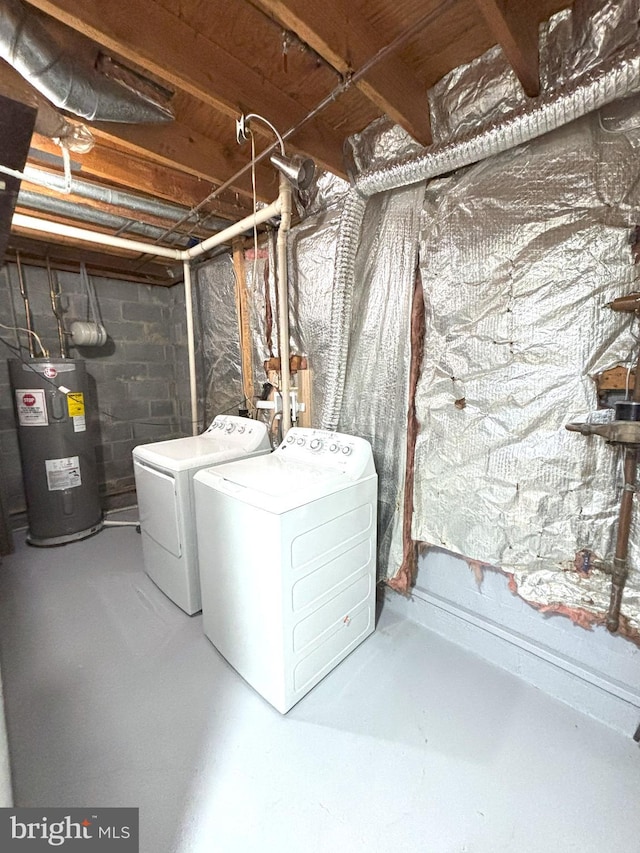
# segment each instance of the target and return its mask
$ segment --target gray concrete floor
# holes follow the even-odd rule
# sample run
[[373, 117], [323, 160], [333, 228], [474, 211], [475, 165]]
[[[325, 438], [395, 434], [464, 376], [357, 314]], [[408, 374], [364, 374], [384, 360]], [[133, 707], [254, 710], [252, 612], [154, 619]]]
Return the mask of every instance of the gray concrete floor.
[[202, 634], [200, 616], [188, 617], [163, 596], [143, 572], [140, 538], [132, 528], [106, 530], [89, 540], [53, 549], [34, 549], [21, 544], [0, 566], [0, 641], [16, 804], [22, 806], [140, 806], [141, 853], [325, 853], [336, 849], [359, 853], [504, 853], [640, 851], [640, 750], [639, 746], [410, 621], [383, 610], [376, 633], [283, 718], [241, 681]]

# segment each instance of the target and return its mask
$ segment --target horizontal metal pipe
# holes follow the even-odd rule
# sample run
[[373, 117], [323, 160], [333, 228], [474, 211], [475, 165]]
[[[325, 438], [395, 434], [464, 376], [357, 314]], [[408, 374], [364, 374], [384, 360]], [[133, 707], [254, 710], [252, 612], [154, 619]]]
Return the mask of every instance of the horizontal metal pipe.
[[[123, 207], [135, 212], [175, 220], [189, 221], [184, 218], [187, 211], [178, 205], [167, 202], [158, 201], [134, 194], [103, 186], [90, 182], [72, 178], [69, 192], [80, 197], [116, 206]], [[27, 165], [23, 173], [27, 181], [31, 180], [36, 184], [43, 185], [61, 193], [67, 191], [65, 176], [56, 173], [52, 173]], [[202, 218], [206, 218], [207, 225], [212, 228], [224, 228], [227, 224], [226, 220], [205, 214]], [[198, 217], [194, 212], [193, 217]]]
[[[87, 223], [119, 231], [124, 230], [131, 234], [146, 237], [152, 240], [159, 239], [164, 232], [162, 228], [150, 225], [139, 220], [116, 215], [65, 200], [41, 194], [31, 190], [21, 189], [18, 195], [17, 205], [42, 213], [48, 213], [63, 217], [82, 220]], [[190, 241], [189, 237], [176, 232], [168, 242], [184, 246]]]

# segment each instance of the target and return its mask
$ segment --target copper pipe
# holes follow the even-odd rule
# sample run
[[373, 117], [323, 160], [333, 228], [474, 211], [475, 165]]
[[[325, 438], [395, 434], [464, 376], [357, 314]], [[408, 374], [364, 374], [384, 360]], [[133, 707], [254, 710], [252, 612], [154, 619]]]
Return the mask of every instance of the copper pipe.
[[[628, 576], [628, 549], [637, 476], [638, 452], [636, 447], [627, 445], [624, 449], [623, 484], [623, 490], [620, 502], [615, 552], [612, 570], [612, 582], [609, 607], [606, 622], [607, 630], [613, 633], [618, 632], [621, 607], [624, 590]], [[632, 395], [632, 402], [640, 402], [640, 353], [636, 367], [636, 378]]]
[[46, 260], [46, 265], [52, 309], [57, 325], [58, 336], [59, 340], [60, 358], [67, 358], [65, 337], [59, 305], [60, 293], [59, 283], [56, 275], [51, 267], [49, 255], [47, 253]]
[[636, 477], [638, 458], [638, 451], [634, 448], [626, 447], [624, 451], [624, 478], [623, 491], [620, 503], [615, 553], [612, 571], [612, 581], [610, 601], [606, 624], [607, 629], [613, 634], [618, 630], [620, 613], [624, 589], [628, 575], [628, 547], [633, 507], [634, 497], [636, 490]]
[[640, 293], [635, 292], [615, 299], [605, 306], [616, 312], [636, 312], [640, 310]]
[[16, 264], [17, 268], [20, 292], [24, 303], [26, 328], [27, 332], [29, 354], [31, 358], [35, 358], [35, 351], [33, 334], [33, 318], [24, 280], [20, 256], [20, 252], [16, 251]]

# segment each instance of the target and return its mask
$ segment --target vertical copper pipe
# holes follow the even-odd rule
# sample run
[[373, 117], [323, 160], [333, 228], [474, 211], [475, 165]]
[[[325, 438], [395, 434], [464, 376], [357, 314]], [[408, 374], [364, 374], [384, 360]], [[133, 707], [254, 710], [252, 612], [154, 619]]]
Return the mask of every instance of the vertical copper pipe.
[[606, 627], [612, 634], [618, 630], [622, 598], [628, 574], [628, 547], [634, 499], [636, 488], [636, 475], [638, 459], [638, 453], [635, 448], [625, 447], [624, 454], [624, 478], [623, 491], [620, 503], [615, 553], [613, 564], [610, 602], [607, 616]]
[[24, 303], [25, 313], [25, 318], [28, 341], [28, 347], [30, 358], [35, 358], [35, 350], [33, 332], [33, 318], [24, 280], [21, 262], [20, 253], [16, 250], [16, 264], [17, 268], [20, 292]]
[[[607, 614], [606, 627], [612, 634], [618, 630], [623, 595], [628, 575], [628, 548], [637, 476], [638, 452], [636, 446], [625, 446], [624, 450], [623, 483], [623, 490], [620, 502], [615, 552], [612, 570], [612, 580], [609, 609]], [[634, 387], [632, 397], [632, 402], [640, 402], [640, 352], [636, 368]]]
[[46, 256], [46, 264], [52, 309], [56, 321], [59, 341], [60, 357], [67, 358], [66, 345], [59, 304], [60, 292], [58, 280], [51, 267], [49, 255]]

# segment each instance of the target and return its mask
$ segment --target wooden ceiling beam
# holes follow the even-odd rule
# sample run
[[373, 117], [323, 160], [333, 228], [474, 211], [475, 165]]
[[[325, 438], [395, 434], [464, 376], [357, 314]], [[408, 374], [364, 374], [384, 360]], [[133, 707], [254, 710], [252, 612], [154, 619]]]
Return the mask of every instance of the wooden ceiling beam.
[[[233, 174], [245, 167], [250, 159], [250, 152], [237, 146], [230, 149], [213, 139], [175, 122], [166, 125], [126, 124], [101, 122], [92, 124], [90, 129], [96, 138], [116, 145], [163, 166], [187, 172], [214, 185], [220, 185]], [[278, 195], [278, 174], [269, 164], [259, 163], [255, 166], [257, 195], [258, 200], [270, 202]], [[248, 169], [233, 183], [232, 188], [250, 203], [252, 198], [251, 175]]]
[[[343, 76], [358, 70], [385, 45], [377, 31], [361, 15], [360, 11], [346, 0], [326, 0], [322, 3], [315, 3], [308, 0], [248, 0], [251, 4], [292, 32], [303, 42], [308, 45]], [[425, 88], [400, 58], [391, 55], [372, 67], [355, 85], [375, 106], [404, 128], [409, 134], [424, 145], [428, 145], [431, 141], [428, 101]]]
[[[277, 118], [283, 132], [303, 119], [309, 110], [244, 61], [241, 48], [213, 41], [181, 17], [179, 6], [172, 12], [153, 0], [130, 0], [124, 10], [121, 4], [99, 0], [29, 0], [30, 4], [157, 77], [171, 87], [182, 90], [234, 120], [241, 113], [251, 111], [258, 99], [262, 113]], [[337, 174], [344, 175], [342, 136], [317, 117], [305, 125], [295, 136], [294, 144]], [[272, 141], [270, 132], [257, 126], [255, 131], [263, 134]], [[230, 132], [234, 134], [234, 125], [230, 122]]]
[[539, 50], [538, 27], [539, 23], [536, 5], [532, 0], [475, 0], [498, 44], [500, 44], [508, 61], [516, 74], [526, 94], [530, 97], [536, 97], [540, 92], [539, 65]]

